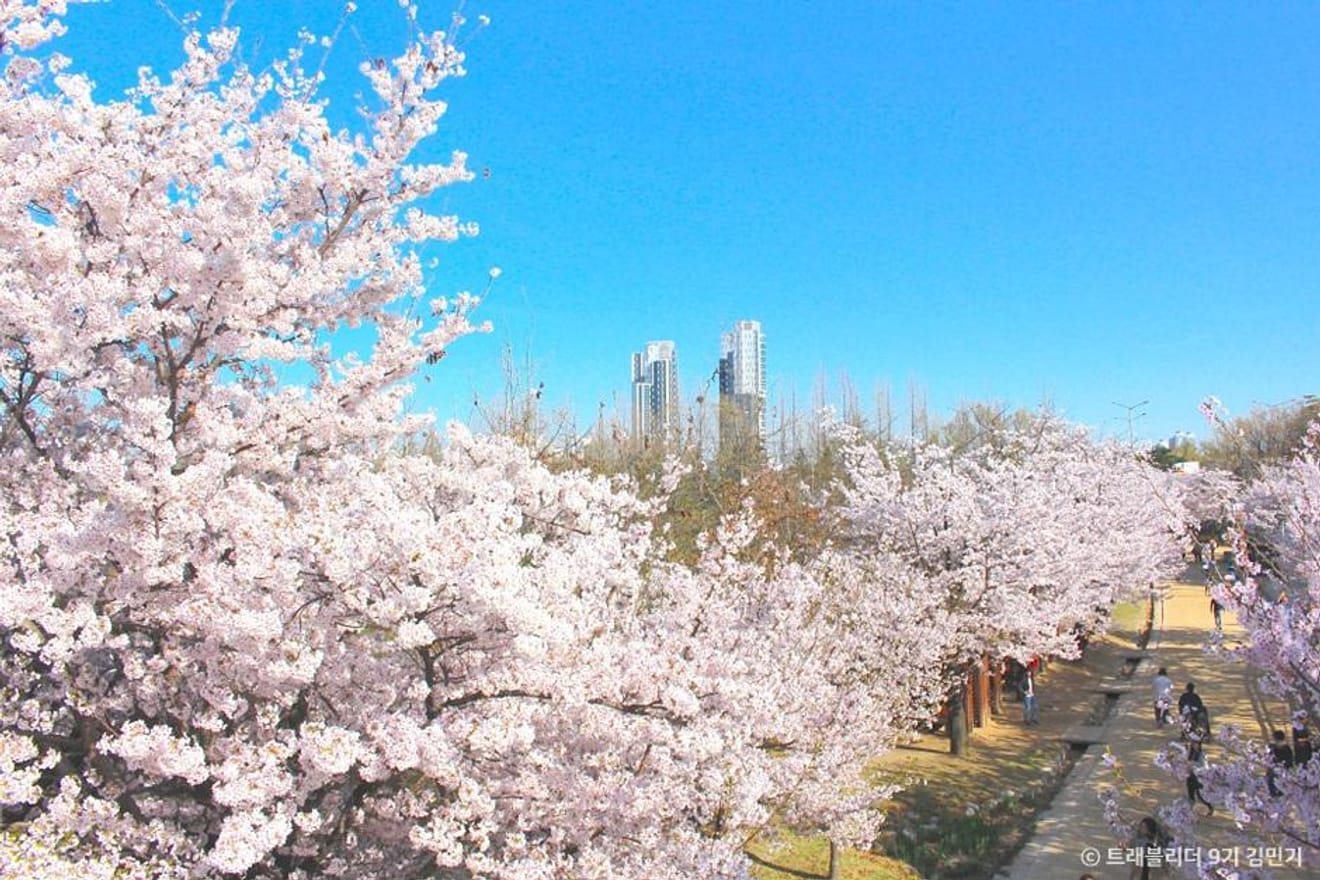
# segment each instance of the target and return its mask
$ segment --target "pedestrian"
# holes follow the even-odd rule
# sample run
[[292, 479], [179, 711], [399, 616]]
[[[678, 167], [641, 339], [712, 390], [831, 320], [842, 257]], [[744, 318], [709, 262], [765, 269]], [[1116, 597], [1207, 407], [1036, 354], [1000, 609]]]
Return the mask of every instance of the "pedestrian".
[[1137, 851], [1135, 860], [1130, 875], [1130, 880], [1150, 880], [1154, 877], [1167, 875], [1165, 852], [1171, 844], [1171, 839], [1154, 817], [1146, 816], [1138, 825], [1134, 835], [1133, 848]]
[[1217, 631], [1222, 631], [1223, 625], [1223, 606], [1216, 598], [1212, 597], [1211, 602], [1211, 608], [1215, 627]]
[[1183, 724], [1190, 724], [1195, 713], [1207, 711], [1200, 696], [1195, 691], [1195, 683], [1188, 681], [1183, 694], [1179, 696], [1178, 705], [1179, 717]]
[[1169, 712], [1172, 702], [1173, 681], [1168, 677], [1166, 668], [1161, 667], [1156, 676], [1152, 681], [1155, 719], [1157, 726], [1161, 726], [1169, 722]]
[[1198, 802], [1207, 807], [1207, 817], [1214, 815], [1214, 807], [1203, 795], [1203, 786], [1198, 777], [1194, 767], [1189, 767], [1186, 779], [1186, 790], [1189, 803], [1193, 811]]
[[1279, 612], [1282, 618], [1282, 621], [1285, 626], [1291, 626], [1292, 620], [1292, 607], [1289, 603], [1289, 598], [1286, 591], [1281, 591], [1278, 596], [1276, 603]]
[[1267, 787], [1270, 795], [1277, 798], [1283, 794], [1277, 785], [1277, 772], [1281, 769], [1290, 769], [1294, 763], [1294, 754], [1283, 731], [1275, 729], [1272, 734], [1272, 741], [1269, 747], [1269, 764], [1266, 774]]
[[1189, 762], [1197, 766], [1201, 765], [1204, 760], [1204, 743], [1209, 737], [1209, 725], [1207, 713], [1203, 710], [1193, 713], [1188, 723], [1184, 725], [1182, 738], [1187, 749]]
[[1022, 689], [1023, 697], [1023, 719], [1025, 725], [1035, 725], [1039, 723], [1039, 706], [1034, 684], [1035, 673], [1032, 669], [1028, 668], [1023, 679]]
[[1294, 761], [1297, 766], [1304, 766], [1309, 763], [1312, 756], [1312, 746], [1308, 728], [1306, 724], [1307, 714], [1304, 710], [1299, 710], [1294, 714], [1292, 724], [1292, 746]]
[[1085, 651], [1089, 641], [1089, 632], [1086, 626], [1080, 620], [1073, 625], [1071, 632], [1078, 650], [1079, 660]]

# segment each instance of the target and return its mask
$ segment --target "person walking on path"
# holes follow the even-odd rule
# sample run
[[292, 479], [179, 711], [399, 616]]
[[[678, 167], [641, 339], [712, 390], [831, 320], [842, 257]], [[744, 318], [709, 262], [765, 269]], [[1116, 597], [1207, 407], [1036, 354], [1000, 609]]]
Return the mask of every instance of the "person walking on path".
[[1313, 754], [1309, 730], [1306, 724], [1307, 714], [1303, 709], [1294, 713], [1292, 724], [1293, 755], [1295, 763], [1299, 767], [1308, 764]]
[[1149, 617], [1152, 630], [1157, 646], [1165, 631], [1165, 599], [1163, 591], [1157, 587], [1155, 582], [1151, 581], [1149, 587]]
[[1034, 671], [1028, 667], [1024, 676], [1022, 685], [1023, 693], [1023, 716], [1024, 724], [1029, 725], [1039, 724], [1039, 704], [1034, 685]]
[[1173, 683], [1167, 674], [1166, 668], [1161, 667], [1152, 682], [1155, 720], [1158, 727], [1169, 723], [1169, 712], [1172, 702]]
[[1186, 790], [1190, 807], [1194, 810], [1198, 802], [1207, 808], [1207, 816], [1213, 816], [1215, 807], [1203, 797], [1203, 786], [1197, 775], [1195, 767], [1189, 767], [1186, 779]]
[[1203, 709], [1193, 712], [1183, 727], [1182, 740], [1188, 751], [1188, 761], [1197, 766], [1201, 766], [1204, 761], [1204, 743], [1211, 737], [1207, 712]]
[[1284, 731], [1275, 729], [1272, 735], [1272, 742], [1269, 748], [1269, 757], [1270, 765], [1267, 769], [1266, 776], [1267, 787], [1270, 795], [1274, 797], [1282, 797], [1282, 792], [1277, 785], [1277, 772], [1281, 769], [1291, 769], [1294, 764], [1294, 756], [1292, 748], [1288, 744]]
[[1150, 880], [1155, 877], [1167, 876], [1167, 867], [1165, 863], [1165, 852], [1172, 842], [1169, 836], [1154, 817], [1148, 815], [1138, 824], [1132, 846], [1136, 851], [1136, 857], [1130, 873], [1130, 880]]
[[1204, 710], [1193, 712], [1183, 727], [1182, 739], [1185, 748], [1188, 765], [1185, 781], [1187, 796], [1190, 806], [1194, 809], [1198, 801], [1208, 808], [1208, 815], [1213, 815], [1214, 807], [1204, 797], [1202, 793], [1203, 786], [1196, 772], [1205, 765], [1204, 744], [1209, 737], [1209, 725], [1208, 718]]
[[1190, 725], [1198, 713], [1206, 712], [1208, 719], [1208, 713], [1201, 698], [1195, 691], [1195, 683], [1188, 681], [1183, 694], [1179, 697], [1178, 706], [1180, 720], [1185, 725]]
[[1216, 630], [1222, 632], [1223, 624], [1223, 605], [1217, 599], [1212, 597], [1211, 602], [1211, 608]]

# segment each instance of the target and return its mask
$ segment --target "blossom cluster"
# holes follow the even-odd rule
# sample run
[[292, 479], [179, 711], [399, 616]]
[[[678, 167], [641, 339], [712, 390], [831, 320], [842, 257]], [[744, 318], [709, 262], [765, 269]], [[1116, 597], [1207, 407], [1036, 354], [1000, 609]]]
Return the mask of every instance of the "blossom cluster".
[[1157, 505], [1157, 473], [1119, 444], [1096, 444], [1082, 431], [1045, 412], [986, 432], [968, 449], [928, 443], [884, 451], [858, 439], [844, 447], [849, 481], [845, 487], [841, 552], [856, 560], [896, 557], [921, 582], [926, 606], [916, 609], [926, 633], [926, 642], [950, 689], [959, 687], [970, 664], [983, 657], [1028, 662], [1032, 657], [1077, 656], [1081, 637], [1104, 630], [1112, 607], [1178, 567], [1186, 514], [1181, 504]]

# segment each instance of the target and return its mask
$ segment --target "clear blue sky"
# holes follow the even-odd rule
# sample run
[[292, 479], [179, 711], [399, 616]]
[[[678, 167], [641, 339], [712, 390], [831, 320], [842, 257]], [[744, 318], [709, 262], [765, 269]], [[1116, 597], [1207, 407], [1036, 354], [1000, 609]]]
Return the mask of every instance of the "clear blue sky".
[[[1110, 434], [1127, 432], [1124, 404], [1147, 400], [1136, 433], [1157, 438], [1182, 428], [1207, 435], [1195, 405], [1213, 393], [1234, 413], [1320, 391], [1320, 7], [1299, 3], [1060, 3], [692, 2], [469, 0], [464, 14], [494, 19], [467, 43], [469, 76], [447, 87], [450, 112], [435, 143], [437, 156], [459, 147], [491, 175], [445, 193], [444, 206], [482, 225], [481, 237], [446, 248], [431, 285], [436, 294], [482, 286], [488, 266], [505, 271], [480, 315], [495, 324], [493, 335], [460, 341], [420, 388], [416, 408], [434, 407], [442, 418], [470, 416], [472, 394], [497, 395], [503, 347], [532, 362], [549, 407], [570, 407], [589, 423], [600, 400], [626, 411], [629, 354], [650, 339], [676, 340], [685, 397], [693, 395], [717, 362], [719, 333], [739, 318], [759, 318], [766, 333], [771, 396], [809, 401], [814, 384], [846, 372], [864, 400], [886, 382], [899, 410], [912, 381], [923, 388], [931, 413], [946, 414], [963, 399], [1031, 406], [1047, 399], [1067, 416]], [[119, 94], [139, 62], [167, 66], [179, 57], [178, 30], [152, 0], [115, 0], [74, 10], [62, 49], [98, 80], [101, 97]], [[358, 0], [361, 9], [335, 50], [330, 97], [345, 120], [360, 81], [351, 66], [398, 45], [406, 29], [394, 0]], [[339, 3], [238, 0], [234, 16], [258, 60], [289, 44], [294, 24], [332, 31]], [[425, 7], [423, 23], [444, 25], [452, 5]], [[211, 9], [217, 4], [171, 0], [174, 10]]]

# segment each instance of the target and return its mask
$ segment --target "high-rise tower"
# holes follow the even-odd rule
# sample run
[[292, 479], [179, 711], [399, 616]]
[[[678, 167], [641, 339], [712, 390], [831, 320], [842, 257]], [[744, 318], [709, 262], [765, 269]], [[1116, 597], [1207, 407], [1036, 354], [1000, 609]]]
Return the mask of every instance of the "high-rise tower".
[[720, 392], [720, 426], [721, 446], [725, 446], [736, 437], [754, 440], [758, 446], [765, 440], [765, 345], [760, 323], [754, 320], [742, 320], [735, 323], [733, 329], [721, 335], [721, 352], [718, 371]]
[[668, 437], [677, 428], [679, 415], [679, 386], [676, 350], [673, 341], [648, 341], [644, 351], [632, 354], [632, 426], [634, 438], [640, 442]]

